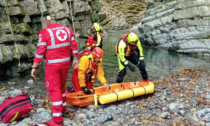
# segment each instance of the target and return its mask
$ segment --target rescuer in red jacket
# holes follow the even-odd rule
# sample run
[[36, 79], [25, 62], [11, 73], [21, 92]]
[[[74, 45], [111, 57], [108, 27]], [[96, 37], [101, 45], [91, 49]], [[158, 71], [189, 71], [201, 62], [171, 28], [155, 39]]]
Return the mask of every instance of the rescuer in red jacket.
[[[46, 62], [45, 69], [45, 77], [46, 87], [49, 92], [51, 98], [52, 106], [52, 121], [57, 124], [62, 124], [63, 122], [62, 112], [66, 112], [66, 105], [65, 84], [68, 73], [68, 72], [70, 65], [70, 58], [71, 54], [73, 51], [73, 67], [77, 67], [78, 65], [78, 45], [76, 40], [75, 39], [73, 31], [71, 28], [67, 27], [60, 26], [59, 24], [52, 24], [53, 20], [49, 21], [48, 19], [47, 28], [43, 28], [39, 33], [39, 37], [38, 48], [36, 54], [34, 58], [34, 62], [32, 66], [31, 76], [34, 78], [36, 77], [38, 64], [39, 65], [40, 64], [43, 58], [44, 58]], [[70, 46], [72, 50], [72, 51], [71, 53]]]
[[87, 39], [86, 50], [91, 50], [91, 51], [96, 47], [98, 47], [102, 49], [102, 45], [103, 37], [101, 33], [99, 32], [101, 32], [101, 28], [102, 28], [100, 24], [98, 23], [94, 23], [92, 26], [90, 32], [91, 30], [91, 34], [87, 36], [88, 35], [81, 35], [77, 33], [75, 33], [75, 37], [77, 37], [83, 39]]

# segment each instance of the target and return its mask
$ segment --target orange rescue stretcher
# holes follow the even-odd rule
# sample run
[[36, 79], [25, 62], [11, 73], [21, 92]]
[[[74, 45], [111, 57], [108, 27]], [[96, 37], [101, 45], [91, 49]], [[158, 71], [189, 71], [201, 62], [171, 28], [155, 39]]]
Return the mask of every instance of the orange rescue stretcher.
[[154, 83], [152, 82], [143, 82], [137, 81], [139, 82], [127, 82], [114, 84], [110, 85], [110, 89], [109, 91], [103, 86], [92, 89], [90, 90], [94, 93], [93, 94], [87, 95], [82, 92], [84, 91], [82, 91], [75, 93], [66, 93], [67, 101], [68, 104], [73, 106], [77, 106], [81, 107], [93, 104], [95, 104], [95, 108], [97, 107], [98, 103], [103, 104], [105, 104], [122, 100], [139, 96], [141, 95], [150, 94], [154, 93]]

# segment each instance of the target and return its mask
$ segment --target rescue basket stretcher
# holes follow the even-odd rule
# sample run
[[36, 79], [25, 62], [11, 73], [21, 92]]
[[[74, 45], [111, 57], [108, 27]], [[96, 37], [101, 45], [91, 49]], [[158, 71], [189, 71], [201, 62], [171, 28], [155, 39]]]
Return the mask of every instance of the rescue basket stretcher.
[[98, 87], [94, 89], [92, 89], [90, 90], [94, 93], [93, 94], [87, 95], [82, 92], [84, 91], [80, 91], [75, 93], [67, 93], [66, 95], [68, 104], [73, 106], [77, 106], [81, 107], [93, 104], [97, 107], [97, 103], [104, 104], [105, 104], [118, 101], [143, 95], [147, 94], [151, 94], [154, 93], [154, 83], [152, 82], [143, 82], [137, 81], [139, 82], [127, 82], [114, 84], [110, 85], [110, 89], [108, 92], [104, 86]]

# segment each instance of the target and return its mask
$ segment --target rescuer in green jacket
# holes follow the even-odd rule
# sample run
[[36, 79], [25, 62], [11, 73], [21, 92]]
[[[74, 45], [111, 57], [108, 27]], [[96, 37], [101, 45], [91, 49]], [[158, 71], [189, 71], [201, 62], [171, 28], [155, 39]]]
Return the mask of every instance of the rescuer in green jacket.
[[132, 32], [128, 34], [125, 34], [121, 37], [119, 42], [116, 46], [116, 53], [118, 56], [119, 71], [117, 79], [117, 83], [119, 83], [123, 82], [123, 79], [126, 74], [126, 67], [128, 67], [131, 71], [135, 71], [135, 67], [132, 66], [128, 61], [129, 61], [138, 67], [144, 81], [149, 82], [147, 73], [145, 67], [143, 51], [143, 49], [141, 45], [141, 43], [138, 37], [135, 33]]

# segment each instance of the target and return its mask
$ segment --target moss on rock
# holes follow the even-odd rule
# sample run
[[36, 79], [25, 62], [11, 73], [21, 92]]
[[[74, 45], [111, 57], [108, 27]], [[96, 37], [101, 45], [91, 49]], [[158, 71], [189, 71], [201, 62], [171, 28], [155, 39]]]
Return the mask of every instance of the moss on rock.
[[32, 34], [32, 30], [30, 26], [26, 23], [20, 23], [22, 24], [18, 24], [15, 28], [17, 33], [31, 34]]

